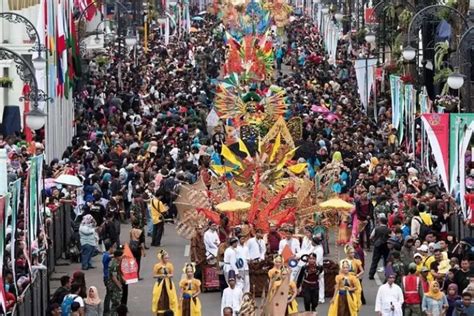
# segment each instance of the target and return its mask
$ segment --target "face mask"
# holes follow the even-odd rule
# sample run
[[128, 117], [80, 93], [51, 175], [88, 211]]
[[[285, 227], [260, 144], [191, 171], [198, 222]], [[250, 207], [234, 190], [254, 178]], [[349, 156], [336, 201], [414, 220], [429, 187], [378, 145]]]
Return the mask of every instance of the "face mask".
[[9, 292], [10, 286], [10, 284], [5, 284], [5, 291], [8, 292]]

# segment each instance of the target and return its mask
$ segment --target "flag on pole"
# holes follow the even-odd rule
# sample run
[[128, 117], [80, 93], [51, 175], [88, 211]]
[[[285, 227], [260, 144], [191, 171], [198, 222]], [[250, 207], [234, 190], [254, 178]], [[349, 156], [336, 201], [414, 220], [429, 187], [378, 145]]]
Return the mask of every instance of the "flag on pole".
[[97, 9], [96, 5], [93, 0], [76, 0], [76, 6], [79, 7], [80, 11], [83, 12], [85, 17], [87, 21], [91, 21], [94, 17], [97, 11]]

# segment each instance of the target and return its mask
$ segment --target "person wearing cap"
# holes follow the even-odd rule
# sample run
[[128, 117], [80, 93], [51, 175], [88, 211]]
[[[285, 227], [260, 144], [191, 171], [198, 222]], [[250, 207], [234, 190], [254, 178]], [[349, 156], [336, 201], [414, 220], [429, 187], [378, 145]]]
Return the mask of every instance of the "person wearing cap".
[[421, 316], [421, 306], [420, 306], [423, 295], [423, 288], [420, 276], [419, 278], [416, 274], [417, 265], [413, 262], [409, 264], [408, 269], [409, 274], [402, 277], [402, 286], [401, 286], [404, 296], [404, 312], [406, 316]]
[[272, 221], [270, 221], [270, 230], [266, 236], [266, 240], [268, 244], [268, 249], [269, 253], [273, 255], [277, 253], [279, 249], [279, 244], [282, 238], [281, 238], [280, 234], [277, 230], [277, 228], [276, 224]]
[[[225, 278], [226, 277], [228, 277], [229, 273], [232, 270], [239, 278], [239, 271], [236, 264], [237, 264], [237, 251], [236, 251], [238, 244], [238, 238], [234, 237], [231, 237], [228, 241], [228, 247], [225, 249], [223, 258], [224, 262], [223, 270]], [[225, 283], [229, 284], [229, 282], [227, 278]]]
[[375, 304], [375, 311], [378, 316], [403, 316], [402, 306], [404, 302], [404, 298], [401, 287], [395, 283], [396, 275], [392, 273], [388, 275], [387, 282], [379, 287], [376, 297]]
[[421, 280], [424, 293], [427, 293], [429, 290], [430, 282], [428, 279], [430, 275], [430, 270], [426, 267], [423, 265], [420, 272], [420, 276], [419, 274]]
[[229, 287], [225, 288], [222, 295], [221, 304], [221, 316], [223, 316], [224, 309], [228, 307], [232, 308], [233, 316], [237, 316], [240, 310], [243, 294], [240, 288], [236, 286], [236, 274], [234, 270], [228, 270], [226, 277]]
[[217, 258], [218, 250], [218, 248], [221, 242], [219, 238], [218, 229], [218, 225], [214, 222], [210, 221], [209, 224], [209, 228], [205, 231], [204, 236], [204, 243], [206, 251], [206, 258]]

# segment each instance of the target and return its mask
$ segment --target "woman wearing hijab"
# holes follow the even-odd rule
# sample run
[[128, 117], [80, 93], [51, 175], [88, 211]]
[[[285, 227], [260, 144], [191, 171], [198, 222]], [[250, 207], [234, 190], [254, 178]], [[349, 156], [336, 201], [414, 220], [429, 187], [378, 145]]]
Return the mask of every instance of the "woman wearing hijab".
[[446, 316], [452, 316], [453, 314], [454, 309], [456, 301], [461, 299], [461, 297], [458, 293], [458, 288], [457, 284], [453, 283], [451, 283], [448, 287], [446, 293], [447, 291], [447, 295], [446, 295], [448, 303], [448, 307], [447, 311]]
[[91, 261], [93, 255], [96, 250], [98, 237], [96, 230], [96, 222], [93, 217], [89, 213], [83, 217], [80, 225], [79, 230], [81, 249], [81, 260], [82, 270], [87, 270], [93, 268]]
[[102, 303], [101, 299], [99, 297], [98, 291], [96, 287], [95, 286], [91, 286], [88, 291], [87, 293], [87, 297], [85, 300], [85, 316], [101, 316], [103, 312]]
[[429, 290], [424, 296], [422, 302], [422, 310], [426, 315], [433, 316], [442, 316], [446, 315], [446, 310], [447, 312], [449, 306], [446, 295], [440, 290], [439, 283], [436, 281], [432, 281], [429, 286]]

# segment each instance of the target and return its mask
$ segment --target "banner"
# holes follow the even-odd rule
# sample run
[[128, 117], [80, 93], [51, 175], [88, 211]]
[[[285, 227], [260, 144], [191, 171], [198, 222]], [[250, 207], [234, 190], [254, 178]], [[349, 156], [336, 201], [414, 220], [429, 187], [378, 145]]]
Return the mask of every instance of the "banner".
[[[12, 220], [11, 224], [12, 228], [12, 240], [16, 235], [17, 226], [16, 228], [18, 211], [20, 203], [21, 189], [21, 178], [10, 184], [10, 189], [11, 199], [10, 199], [12, 214], [11, 216]], [[11, 261], [16, 263], [16, 253], [15, 242], [11, 242]], [[16, 293], [20, 293], [18, 291], [16, 279], [16, 266], [14, 263], [12, 266], [12, 271], [14, 282]]]
[[376, 66], [377, 62], [377, 58], [371, 58], [365, 59], [355, 59], [355, 67], [358, 89], [360, 100], [364, 108], [366, 114], [367, 112], [371, 89], [374, 79], [374, 73]]
[[[5, 222], [5, 197], [1, 195], [0, 200], [0, 227], [2, 227], [0, 234], [0, 261], [3, 265], [4, 261], [5, 239], [5, 228], [4, 230]], [[4, 284], [3, 271], [3, 269], [4, 268], [0, 269], [0, 303], [2, 306], [3, 311], [6, 311], [6, 296]], [[16, 241], [12, 240], [12, 244]]]
[[454, 192], [455, 194], [459, 194], [459, 198], [464, 217], [467, 218], [465, 201], [464, 197], [465, 193], [465, 156], [472, 134], [474, 127], [474, 113], [468, 113], [456, 114], [452, 113], [450, 120], [450, 152], [449, 150], [450, 158], [450, 192]]
[[421, 117], [428, 139], [430, 145], [437, 165], [438, 172], [446, 191], [449, 192], [449, 138], [450, 118], [449, 114], [425, 113]]
[[126, 284], [138, 283], [138, 265], [132, 253], [128, 244], [125, 244], [124, 249], [124, 250], [121, 262], [121, 271]]
[[[32, 243], [36, 238], [37, 227], [38, 225], [37, 218], [38, 220], [37, 211], [38, 213], [37, 194], [37, 156], [30, 158], [30, 167], [28, 171], [29, 177], [29, 197], [28, 201], [29, 207], [29, 224], [28, 229], [30, 242]], [[30, 247], [31, 249], [31, 243]]]
[[372, 24], [377, 22], [377, 17], [376, 19], [375, 11], [373, 7], [369, 7], [364, 9], [364, 19], [366, 24]]
[[394, 75], [390, 75], [390, 88], [392, 116], [392, 123], [393, 127], [397, 129], [399, 125], [400, 116], [399, 105], [398, 107], [399, 102], [398, 93], [399, 93], [397, 85], [400, 79], [400, 77]]

